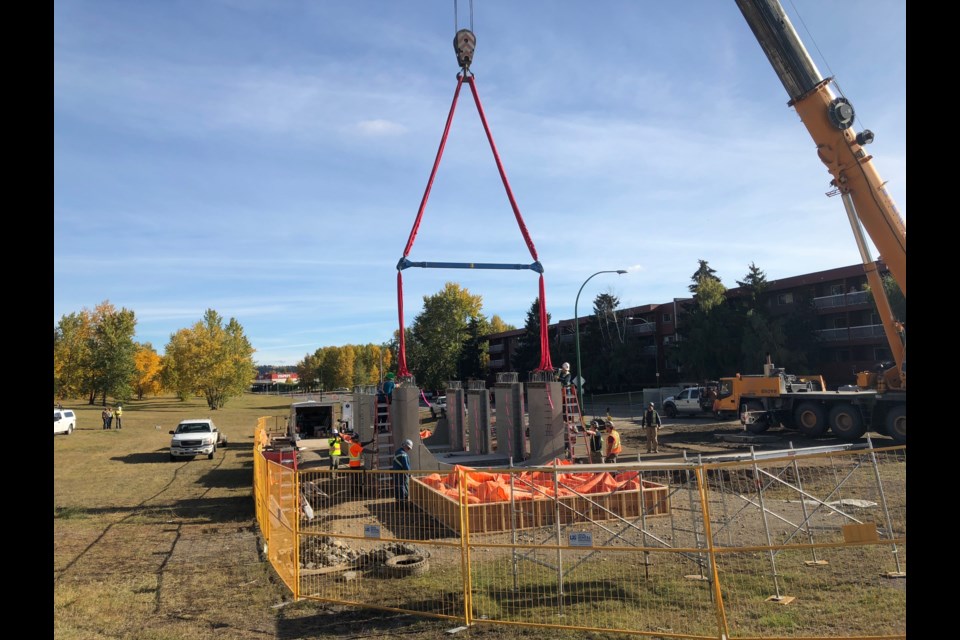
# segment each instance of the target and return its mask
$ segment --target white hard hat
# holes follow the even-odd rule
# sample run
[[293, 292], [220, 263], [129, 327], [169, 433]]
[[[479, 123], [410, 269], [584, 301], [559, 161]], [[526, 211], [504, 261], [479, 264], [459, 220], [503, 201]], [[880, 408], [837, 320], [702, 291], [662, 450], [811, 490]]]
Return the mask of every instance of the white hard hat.
[[570, 364], [568, 362], [564, 362], [562, 365], [563, 370], [564, 369], [568, 369], [570, 368]]
[[404, 447], [412, 448], [413, 444], [412, 440], [408, 439], [406, 439], [402, 442], [401, 446]]
[[335, 428], [333, 428], [331, 433], [333, 434], [331, 435], [339, 435], [339, 431]]

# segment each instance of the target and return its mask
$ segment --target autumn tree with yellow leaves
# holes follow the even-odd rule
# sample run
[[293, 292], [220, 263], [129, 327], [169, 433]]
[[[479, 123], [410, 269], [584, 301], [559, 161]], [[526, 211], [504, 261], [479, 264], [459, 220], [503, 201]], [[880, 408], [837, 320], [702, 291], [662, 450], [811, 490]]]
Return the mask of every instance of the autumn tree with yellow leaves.
[[63, 399], [86, 395], [90, 404], [99, 401], [106, 406], [108, 396], [120, 401], [126, 401], [132, 394], [131, 384], [135, 370], [134, 355], [137, 349], [133, 338], [137, 321], [134, 312], [125, 308], [117, 309], [108, 301], [103, 301], [93, 311], [85, 310], [63, 316], [54, 330], [54, 398]]
[[187, 329], [182, 329], [172, 336], [162, 360], [164, 369], [163, 380], [166, 387], [175, 391], [182, 400], [195, 393], [204, 396], [210, 409], [215, 410], [223, 407], [229, 398], [242, 396], [256, 375], [256, 368], [253, 359], [254, 349], [245, 335], [242, 327], [236, 319], [232, 317], [224, 326], [222, 317], [212, 309], [208, 309], [202, 321]]
[[145, 396], [158, 394], [164, 388], [161, 381], [162, 365], [162, 359], [149, 342], [137, 346], [138, 348], [135, 355], [136, 375], [134, 390], [138, 400], [142, 400]]

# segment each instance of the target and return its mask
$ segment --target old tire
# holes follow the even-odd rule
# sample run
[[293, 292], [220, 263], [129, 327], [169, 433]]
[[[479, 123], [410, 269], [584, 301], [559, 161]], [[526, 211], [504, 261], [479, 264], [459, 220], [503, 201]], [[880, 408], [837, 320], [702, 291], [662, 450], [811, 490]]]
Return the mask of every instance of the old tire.
[[906, 444], [906, 410], [905, 405], [897, 405], [888, 411], [885, 420], [885, 425], [886, 433], [898, 444]]
[[853, 441], [858, 439], [863, 436], [866, 430], [862, 417], [858, 408], [849, 403], [842, 403], [835, 406], [830, 410], [828, 418], [831, 431], [838, 437], [844, 440]]
[[393, 577], [400, 577], [419, 576], [425, 574], [429, 568], [429, 564], [428, 559], [423, 556], [416, 554], [406, 554], [391, 557], [384, 563], [384, 569], [387, 575]]
[[678, 413], [675, 404], [669, 403], [664, 406], [664, 412], [666, 416], [672, 419], [677, 417]]
[[828, 425], [824, 409], [820, 404], [813, 402], [804, 402], [799, 404], [794, 412], [794, 420], [797, 430], [802, 434], [809, 437], [820, 437], [827, 431]]

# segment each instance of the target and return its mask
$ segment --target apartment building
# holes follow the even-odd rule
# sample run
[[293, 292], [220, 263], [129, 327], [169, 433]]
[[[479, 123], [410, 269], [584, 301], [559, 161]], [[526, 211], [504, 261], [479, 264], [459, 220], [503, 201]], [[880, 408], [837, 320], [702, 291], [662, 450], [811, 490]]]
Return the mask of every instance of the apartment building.
[[[879, 363], [891, 359], [891, 353], [875, 306], [866, 290], [866, 276], [862, 263], [849, 266], [769, 281], [763, 300], [773, 316], [782, 316], [812, 305], [816, 320], [816, 334], [819, 344], [817, 359], [808, 371], [795, 373], [821, 373], [830, 389], [855, 382], [855, 372], [871, 369]], [[617, 324], [616, 330], [639, 341], [641, 358], [648, 358], [655, 378], [645, 381], [647, 385], [674, 384], [685, 380], [671, 348], [677, 337], [677, 327], [682, 324], [685, 307], [693, 302], [692, 298], [684, 297], [665, 302], [617, 310], [623, 327]], [[524, 329], [489, 334], [489, 383], [495, 382], [497, 373], [513, 371], [511, 362]], [[552, 323], [548, 328], [551, 341], [573, 344], [576, 332], [573, 318]], [[741, 295], [740, 287], [727, 290], [728, 298]], [[578, 318], [582, 332], [592, 316]], [[758, 354], [758, 370], [744, 373], [759, 373], [764, 354]], [[887, 271], [881, 262], [881, 275]]]

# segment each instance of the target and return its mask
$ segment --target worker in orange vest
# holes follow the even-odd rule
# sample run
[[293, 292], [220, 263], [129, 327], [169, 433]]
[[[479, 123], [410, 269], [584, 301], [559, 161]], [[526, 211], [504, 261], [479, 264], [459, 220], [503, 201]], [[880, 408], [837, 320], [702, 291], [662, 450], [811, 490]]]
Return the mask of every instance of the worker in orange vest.
[[612, 421], [606, 421], [605, 425], [606, 433], [606, 446], [604, 463], [616, 463], [618, 455], [622, 450], [620, 434], [616, 430]]
[[347, 453], [349, 458], [348, 465], [348, 470], [355, 472], [353, 480], [353, 485], [358, 491], [362, 490], [365, 473], [363, 458], [364, 447], [372, 443], [374, 439], [369, 440], [366, 442], [360, 442], [359, 439], [357, 441], [346, 443], [347, 447]]

